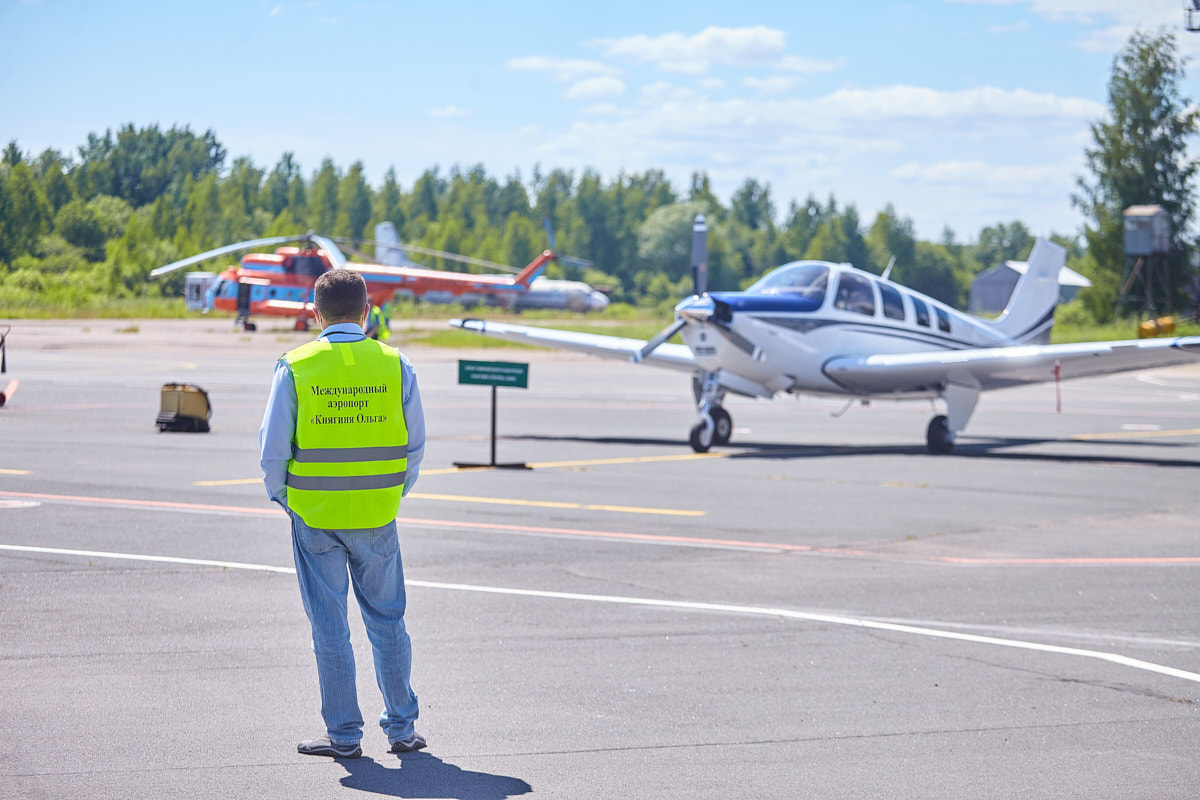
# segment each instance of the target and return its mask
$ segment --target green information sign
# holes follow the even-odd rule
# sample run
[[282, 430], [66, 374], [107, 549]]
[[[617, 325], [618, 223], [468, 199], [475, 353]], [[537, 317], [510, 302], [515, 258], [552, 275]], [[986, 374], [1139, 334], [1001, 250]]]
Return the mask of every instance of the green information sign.
[[517, 388], [528, 388], [528, 364], [524, 363], [493, 361], [488, 362], [459, 360], [459, 371], [458, 380], [459, 384], [487, 385]]

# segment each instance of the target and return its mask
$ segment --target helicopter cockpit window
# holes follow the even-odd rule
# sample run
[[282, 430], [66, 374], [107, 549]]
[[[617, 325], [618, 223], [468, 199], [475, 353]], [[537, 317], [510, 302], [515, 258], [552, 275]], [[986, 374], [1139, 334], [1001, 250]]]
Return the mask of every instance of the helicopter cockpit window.
[[318, 277], [323, 274], [326, 270], [325, 262], [318, 256], [313, 256], [297, 255], [292, 258], [292, 270], [297, 276], [312, 277]]
[[777, 268], [749, 287], [745, 292], [766, 295], [799, 294], [811, 301], [814, 308], [820, 306], [824, 301], [829, 278], [829, 269], [825, 265], [808, 263], [798, 263]]
[[847, 272], [843, 272], [840, 277], [834, 307], [840, 309], [847, 310], [866, 315], [873, 316], [875, 312], [875, 298], [871, 282], [860, 276]]

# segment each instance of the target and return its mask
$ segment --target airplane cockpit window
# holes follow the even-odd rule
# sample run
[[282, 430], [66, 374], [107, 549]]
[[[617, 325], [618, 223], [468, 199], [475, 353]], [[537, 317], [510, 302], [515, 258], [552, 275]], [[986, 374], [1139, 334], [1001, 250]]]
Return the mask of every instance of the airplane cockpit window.
[[765, 295], [798, 294], [811, 301], [814, 308], [819, 307], [824, 301], [829, 278], [829, 269], [826, 265], [811, 263], [795, 263], [782, 266], [772, 271], [746, 289], [746, 292]]
[[292, 258], [292, 270], [297, 276], [312, 277], [318, 277], [323, 274], [326, 270], [325, 262], [318, 256], [313, 256], [297, 255]]
[[882, 308], [884, 316], [891, 319], [905, 320], [905, 312], [902, 298], [900, 292], [893, 286], [879, 282], [877, 284], [879, 288], [882, 302]]
[[910, 296], [914, 308], [917, 324], [921, 326], [930, 327], [930, 319], [927, 306], [923, 301], [915, 297]]
[[866, 315], [873, 316], [875, 312], [875, 298], [871, 283], [867, 279], [849, 272], [843, 272], [840, 277], [837, 292], [834, 303], [835, 308], [847, 310]]
[[949, 317], [946, 311], [935, 306], [935, 310], [938, 321], [938, 326], [940, 330], [947, 333], [951, 333], [951, 326]]

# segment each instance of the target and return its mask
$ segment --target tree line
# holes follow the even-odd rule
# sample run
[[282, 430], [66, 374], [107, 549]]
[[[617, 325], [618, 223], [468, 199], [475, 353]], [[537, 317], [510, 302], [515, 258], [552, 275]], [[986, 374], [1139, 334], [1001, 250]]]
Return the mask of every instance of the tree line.
[[[624, 173], [607, 180], [593, 169], [534, 171], [527, 181], [518, 171], [500, 179], [479, 166], [428, 169], [407, 189], [389, 169], [377, 187], [367, 181], [361, 161], [344, 169], [327, 158], [310, 174], [287, 152], [269, 171], [243, 156], [230, 160], [215, 132], [128, 124], [114, 132], [92, 133], [72, 156], [49, 148], [34, 156], [10, 141], [0, 160], [0, 311], [38, 304], [74, 309], [123, 298], [179, 295], [183, 276], [151, 281], [148, 271], [174, 260], [240, 240], [315, 231], [328, 236], [369, 239], [377, 222], [392, 221], [404, 242], [522, 267], [547, 246], [541, 217], [550, 218], [560, 251], [592, 260], [592, 269], [567, 273], [610, 291], [615, 300], [644, 305], [672, 302], [690, 292], [690, 230], [694, 214], [705, 213], [709, 223], [709, 286], [714, 289], [742, 289], [772, 266], [803, 258], [845, 262], [879, 274], [894, 257], [893, 279], [952, 305], [964, 307], [970, 282], [982, 269], [1026, 257], [1034, 241], [1022, 221], [987, 225], [969, 242], [947, 228], [936, 242], [918, 239], [912, 222], [888, 206], [867, 221], [853, 204], [839, 204], [835, 197], [790, 200], [781, 214], [769, 185], [748, 177], [725, 204], [713, 194], [707, 174], [697, 171], [685, 187], [674, 186], [660, 170]], [[1086, 152], [1094, 175], [1080, 179], [1078, 203], [1089, 222], [1083, 231], [1053, 237], [1069, 249], [1070, 263], [1097, 283], [1085, 298], [1088, 315], [1102, 322], [1112, 317], [1124, 266], [1119, 212], [1127, 205], [1159, 202], [1175, 220], [1178, 277], [1186, 284], [1185, 237], [1192, 220], [1191, 186], [1197, 163], [1186, 158], [1186, 141], [1196, 130], [1196, 113], [1177, 89], [1184, 72], [1170, 33], [1137, 33], [1115, 60], [1110, 95], [1113, 117], [1093, 125], [1094, 146]], [[425, 258], [428, 267], [468, 270], [467, 266]], [[549, 274], [564, 275], [556, 263]]]

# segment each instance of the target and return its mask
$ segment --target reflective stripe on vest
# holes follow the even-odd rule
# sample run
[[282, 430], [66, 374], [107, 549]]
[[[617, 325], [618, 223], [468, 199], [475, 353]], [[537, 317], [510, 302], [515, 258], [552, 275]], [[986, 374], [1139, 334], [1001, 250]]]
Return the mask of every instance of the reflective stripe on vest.
[[395, 519], [402, 496], [407, 464], [407, 428], [403, 414], [402, 368], [398, 351], [366, 338], [351, 342], [331, 342], [319, 338], [284, 355], [293, 375], [297, 400], [296, 428], [287, 478], [289, 507], [313, 528], [348, 530], [380, 527]]
[[380, 475], [336, 477], [326, 476], [305, 476], [289, 475], [288, 482], [289, 489], [296, 489], [314, 491], [348, 491], [378, 489], [404, 486], [406, 472], [399, 472], [390, 474]]
[[322, 463], [376, 461], [403, 459], [407, 459], [407, 445], [390, 447], [328, 448], [308, 449], [294, 448], [293, 460], [299, 463]]

